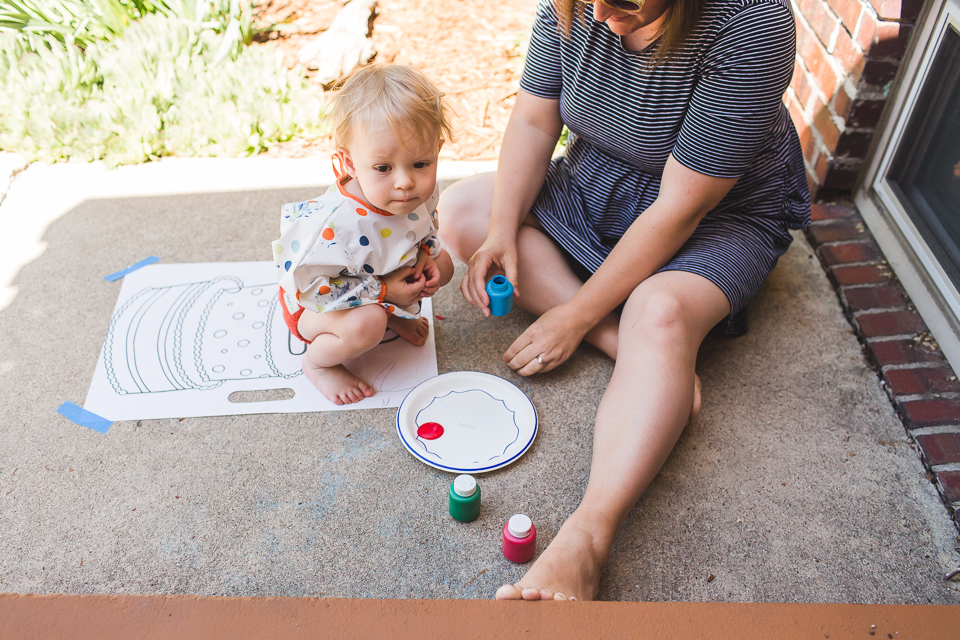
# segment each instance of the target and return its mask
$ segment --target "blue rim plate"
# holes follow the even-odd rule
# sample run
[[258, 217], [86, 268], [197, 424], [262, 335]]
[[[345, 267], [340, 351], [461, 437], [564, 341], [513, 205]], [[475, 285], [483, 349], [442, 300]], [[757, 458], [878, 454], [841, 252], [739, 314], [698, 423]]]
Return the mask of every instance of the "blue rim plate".
[[[402, 444], [415, 458], [432, 467], [454, 473], [484, 473], [509, 465], [523, 455], [533, 443], [538, 429], [537, 412], [528, 396], [512, 383], [497, 376], [480, 372], [462, 371], [443, 374], [422, 382], [407, 394], [397, 411], [397, 431]], [[418, 436], [418, 429], [427, 422], [434, 422], [443, 426], [443, 436], [428, 440]]]

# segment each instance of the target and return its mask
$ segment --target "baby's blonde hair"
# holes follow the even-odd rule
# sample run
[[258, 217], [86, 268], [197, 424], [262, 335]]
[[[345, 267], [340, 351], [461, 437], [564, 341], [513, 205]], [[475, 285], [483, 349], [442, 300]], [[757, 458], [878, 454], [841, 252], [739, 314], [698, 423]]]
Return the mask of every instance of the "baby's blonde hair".
[[377, 64], [364, 67], [349, 75], [340, 85], [331, 102], [330, 114], [333, 127], [335, 145], [339, 148], [348, 146], [358, 127], [364, 127], [375, 123], [386, 122], [399, 138], [404, 131], [410, 131], [420, 138], [429, 140], [434, 135], [438, 143], [452, 139], [452, 131], [448, 118], [448, 109], [443, 100], [444, 94], [419, 70], [409, 66], [397, 64]]

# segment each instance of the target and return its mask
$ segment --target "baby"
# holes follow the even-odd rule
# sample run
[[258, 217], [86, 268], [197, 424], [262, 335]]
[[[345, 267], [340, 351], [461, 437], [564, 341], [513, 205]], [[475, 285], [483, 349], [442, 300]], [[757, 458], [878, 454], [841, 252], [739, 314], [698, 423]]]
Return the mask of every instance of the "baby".
[[438, 244], [436, 219], [438, 154], [445, 138], [452, 137], [442, 93], [416, 69], [400, 65], [370, 65], [347, 77], [332, 101], [330, 116], [334, 127], [336, 184], [317, 199], [282, 206], [281, 237], [273, 243], [283, 314], [290, 331], [308, 345], [303, 360], [303, 373], [331, 401], [339, 405], [357, 402], [374, 394], [374, 388], [348, 371], [342, 364], [379, 345], [388, 327], [414, 345], [423, 345], [429, 332], [428, 320], [420, 316], [420, 299], [431, 296], [453, 276], [453, 260]]

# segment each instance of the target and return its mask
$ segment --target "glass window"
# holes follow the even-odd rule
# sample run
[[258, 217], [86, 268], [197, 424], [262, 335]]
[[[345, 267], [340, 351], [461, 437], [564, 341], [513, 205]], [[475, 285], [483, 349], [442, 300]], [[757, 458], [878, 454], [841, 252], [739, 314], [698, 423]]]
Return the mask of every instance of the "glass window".
[[935, 55], [887, 175], [890, 184], [919, 232], [955, 286], [960, 287], [960, 35], [954, 27], [948, 27]]

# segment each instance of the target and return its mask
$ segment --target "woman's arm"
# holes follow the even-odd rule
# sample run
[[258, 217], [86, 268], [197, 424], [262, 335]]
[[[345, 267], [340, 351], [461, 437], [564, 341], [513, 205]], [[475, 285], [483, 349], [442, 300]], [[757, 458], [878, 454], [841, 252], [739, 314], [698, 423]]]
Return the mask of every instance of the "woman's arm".
[[717, 205], [736, 182], [737, 178], [715, 178], [694, 171], [679, 163], [671, 154], [666, 163], [657, 199], [629, 228], [598, 270], [578, 291], [570, 301], [545, 313], [518, 338], [504, 355], [504, 361], [523, 374], [533, 373], [534, 369], [522, 370], [540, 355], [547, 365], [537, 371], [552, 369], [570, 357], [585, 334], [628, 297], [639, 284], [668, 262], [692, 234], [702, 218]]
[[539, 98], [520, 89], [506, 129], [498, 165], [489, 232], [486, 240], [468, 262], [469, 271], [460, 288], [467, 301], [489, 315], [489, 300], [484, 288], [491, 269], [502, 269], [518, 296], [516, 238], [519, 227], [530, 210], [541, 188], [562, 128], [558, 100]]

